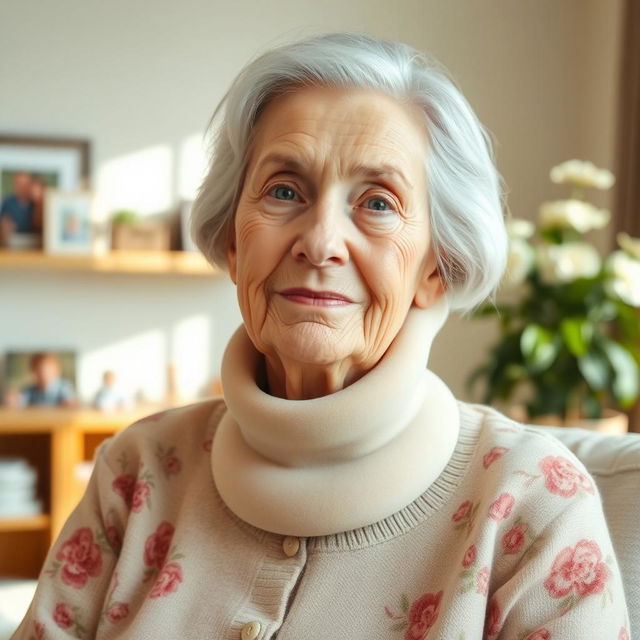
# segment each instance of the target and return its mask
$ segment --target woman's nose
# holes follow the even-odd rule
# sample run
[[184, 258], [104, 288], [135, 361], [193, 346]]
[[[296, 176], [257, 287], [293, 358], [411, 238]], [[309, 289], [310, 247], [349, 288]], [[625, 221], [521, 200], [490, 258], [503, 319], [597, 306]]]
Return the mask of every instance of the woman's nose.
[[295, 260], [305, 260], [315, 267], [338, 266], [347, 262], [349, 255], [345, 235], [345, 226], [344, 213], [329, 210], [327, 207], [318, 207], [309, 210], [302, 215], [300, 221], [301, 227], [291, 250]]

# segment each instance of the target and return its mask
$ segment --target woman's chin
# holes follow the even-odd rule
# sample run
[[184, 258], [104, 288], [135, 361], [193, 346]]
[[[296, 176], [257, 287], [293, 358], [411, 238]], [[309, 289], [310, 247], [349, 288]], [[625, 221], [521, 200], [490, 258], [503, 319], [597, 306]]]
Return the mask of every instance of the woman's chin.
[[357, 348], [357, 343], [352, 337], [339, 334], [333, 329], [319, 325], [314, 326], [300, 326], [289, 328], [285, 335], [272, 343], [275, 354], [283, 362], [295, 362], [307, 366], [330, 367], [353, 357]]

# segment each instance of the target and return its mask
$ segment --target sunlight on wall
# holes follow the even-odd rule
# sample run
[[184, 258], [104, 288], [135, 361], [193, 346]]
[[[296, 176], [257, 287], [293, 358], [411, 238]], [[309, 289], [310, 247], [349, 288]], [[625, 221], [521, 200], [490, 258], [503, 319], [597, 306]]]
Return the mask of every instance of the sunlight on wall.
[[130, 209], [143, 215], [167, 211], [173, 204], [173, 154], [169, 145], [163, 144], [118, 157], [106, 162], [99, 167], [97, 173], [97, 194], [96, 211], [97, 217], [104, 220], [117, 209]]
[[206, 156], [202, 133], [197, 133], [184, 138], [180, 146], [178, 158], [179, 158], [178, 166], [177, 187], [178, 197], [183, 200], [193, 200], [195, 197], [206, 170]]
[[166, 333], [159, 329], [151, 329], [115, 343], [93, 350], [88, 350], [80, 357], [78, 365], [79, 395], [84, 398], [93, 399], [101, 384], [104, 371], [111, 370], [115, 371], [117, 387], [126, 396], [131, 397], [140, 392], [144, 395], [145, 400], [151, 402], [160, 402], [164, 400], [166, 392], [166, 373], [168, 346]]
[[176, 391], [180, 401], [194, 400], [203, 390], [208, 392], [210, 380], [210, 348], [213, 337], [211, 333], [211, 319], [204, 314], [200, 314], [185, 319], [177, 323], [172, 329], [169, 350], [169, 358], [175, 363], [176, 379]]

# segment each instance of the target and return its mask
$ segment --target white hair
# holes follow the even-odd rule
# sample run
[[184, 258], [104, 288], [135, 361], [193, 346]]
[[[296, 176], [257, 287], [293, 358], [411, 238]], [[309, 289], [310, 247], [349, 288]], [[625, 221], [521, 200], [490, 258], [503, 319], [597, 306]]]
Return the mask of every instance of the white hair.
[[210, 126], [222, 112], [223, 118], [213, 138], [209, 170], [201, 186], [192, 211], [192, 236], [207, 260], [226, 267], [226, 252], [233, 233], [235, 212], [243, 184], [249, 150], [258, 118], [268, 103], [278, 96], [304, 87], [315, 86], [373, 89], [420, 108], [427, 124], [428, 142], [425, 161], [432, 242], [451, 308], [469, 311], [495, 293], [506, 265], [507, 239], [504, 222], [502, 180], [495, 166], [490, 136], [445, 68], [437, 61], [405, 44], [389, 42], [365, 35], [340, 33], [314, 37], [268, 51], [247, 65], [239, 74], [214, 112]]

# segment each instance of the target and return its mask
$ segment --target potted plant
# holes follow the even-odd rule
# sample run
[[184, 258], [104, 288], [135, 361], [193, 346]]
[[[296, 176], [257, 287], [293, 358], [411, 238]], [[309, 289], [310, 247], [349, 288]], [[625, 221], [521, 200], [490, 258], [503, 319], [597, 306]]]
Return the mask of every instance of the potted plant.
[[145, 250], [168, 251], [170, 247], [170, 231], [167, 225], [163, 223], [145, 220], [136, 213], [129, 210], [120, 210], [113, 213], [111, 218], [112, 228], [112, 247], [116, 250]]
[[572, 160], [552, 168], [551, 181], [571, 187], [569, 198], [545, 203], [540, 207], [537, 225], [525, 220], [512, 219], [507, 223], [510, 243], [507, 273], [496, 304], [487, 304], [475, 313], [480, 316], [497, 316], [501, 337], [491, 348], [487, 361], [475, 370], [469, 378], [470, 387], [482, 379], [485, 383], [484, 402], [512, 407], [519, 401], [519, 419], [559, 424], [587, 426], [583, 419], [602, 420], [614, 409], [630, 409], [639, 395], [640, 333], [640, 240], [621, 233], [617, 238], [619, 247], [604, 259], [584, 236], [592, 230], [605, 228], [610, 218], [609, 211], [597, 208], [585, 199], [585, 191], [590, 188], [607, 189], [615, 182], [612, 174], [587, 162]]

